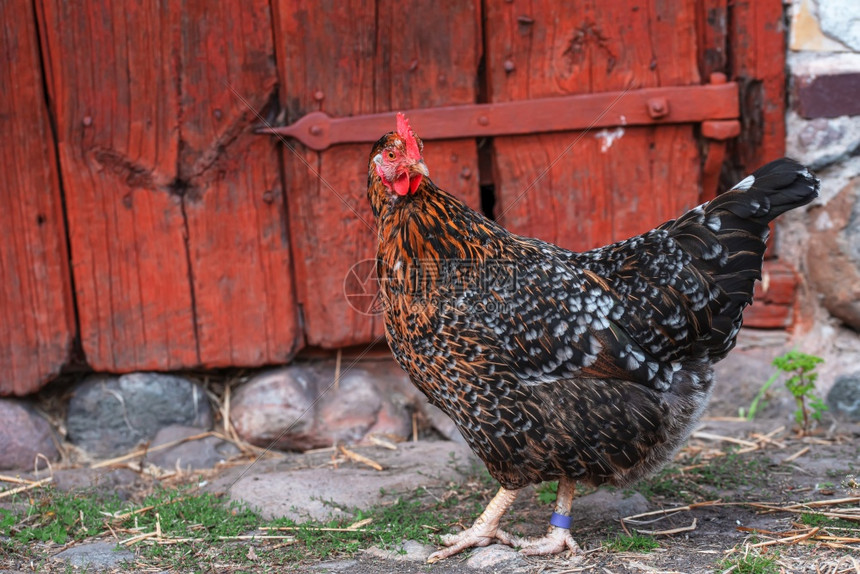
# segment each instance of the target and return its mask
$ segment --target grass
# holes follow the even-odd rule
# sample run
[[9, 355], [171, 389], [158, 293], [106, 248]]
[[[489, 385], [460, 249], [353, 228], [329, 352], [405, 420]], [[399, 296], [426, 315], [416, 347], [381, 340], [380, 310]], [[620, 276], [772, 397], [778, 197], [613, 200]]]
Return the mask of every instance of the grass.
[[780, 567], [777, 562], [779, 555], [775, 553], [771, 554], [761, 554], [753, 552], [748, 552], [741, 556], [728, 557], [717, 564], [715, 572], [724, 572], [733, 568], [732, 572], [738, 574], [778, 574], [780, 571]]
[[688, 503], [712, 499], [718, 494], [724, 498], [722, 491], [746, 487], [753, 487], [763, 484], [770, 461], [767, 457], [745, 457], [733, 452], [729, 452], [725, 455], [705, 461], [701, 461], [695, 457], [685, 462], [683, 468], [676, 463], [669, 465], [650, 478], [638, 483], [633, 487], [649, 500], [656, 498], [676, 499]]
[[826, 528], [830, 527], [834, 528], [851, 529], [853, 530], [858, 529], [858, 524], [847, 520], [832, 518], [822, 514], [814, 513], [802, 513], [800, 517], [800, 522], [808, 526]]
[[647, 553], [659, 547], [657, 540], [651, 536], [636, 533], [632, 535], [618, 534], [612, 539], [604, 541], [603, 545], [607, 549], [613, 552], [634, 552]]
[[[0, 559], [26, 556], [39, 562], [39, 543], [60, 545], [89, 538], [100, 537], [123, 541], [142, 534], [160, 532], [160, 537], [149, 537], [129, 546], [136, 551], [138, 562], [151, 567], [176, 571], [209, 571], [226, 562], [238, 566], [256, 567], [264, 564], [275, 568], [354, 554], [361, 549], [374, 545], [397, 551], [404, 539], [433, 544], [437, 542], [436, 532], [447, 532], [452, 515], [468, 521], [481, 510], [482, 494], [453, 488], [444, 497], [429, 501], [420, 497], [423, 491], [368, 510], [343, 513], [349, 517], [336, 520], [298, 522], [288, 519], [264, 520], [257, 510], [192, 488], [156, 488], [152, 493], [133, 504], [111, 497], [102, 497], [97, 492], [67, 493], [46, 487], [26, 497], [18, 495], [5, 499], [13, 509], [0, 509]], [[277, 540], [239, 540], [238, 536], [282, 536]], [[366, 521], [361, 527], [346, 531], [353, 523]]]
[[[93, 532], [103, 528], [104, 517], [100, 512], [113, 512], [121, 508], [122, 503], [115, 497], [102, 497], [77, 495], [59, 493], [52, 488], [43, 489], [39, 498], [28, 499], [29, 507], [25, 514], [20, 516], [10, 510], [0, 509], [0, 534], [23, 544], [35, 541], [63, 544], [71, 540], [80, 540], [91, 536]], [[20, 523], [26, 523], [22, 528], [16, 527]]]
[[540, 484], [536, 489], [536, 495], [540, 503], [545, 504], [550, 504], [555, 502], [558, 489], [558, 481], [549, 481]]

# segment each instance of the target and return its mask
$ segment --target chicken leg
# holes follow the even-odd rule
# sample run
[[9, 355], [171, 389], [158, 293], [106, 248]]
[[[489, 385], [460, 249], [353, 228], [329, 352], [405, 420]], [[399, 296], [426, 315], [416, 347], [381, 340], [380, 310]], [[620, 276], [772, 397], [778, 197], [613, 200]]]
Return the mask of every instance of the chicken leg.
[[570, 512], [575, 490], [575, 482], [567, 478], [561, 478], [559, 482], [554, 515], [547, 533], [543, 538], [523, 538], [509, 534], [499, 529], [495, 537], [504, 544], [520, 548], [522, 553], [528, 555], [545, 555], [556, 554], [568, 549], [575, 554], [579, 552], [580, 548], [573, 538], [570, 532]]
[[467, 548], [487, 546], [496, 539], [512, 537], [498, 529], [501, 518], [517, 497], [519, 490], [509, 490], [502, 487], [489, 503], [483, 512], [468, 529], [458, 534], [442, 536], [442, 543], [449, 547], [429, 555], [427, 562], [432, 563], [454, 555]]

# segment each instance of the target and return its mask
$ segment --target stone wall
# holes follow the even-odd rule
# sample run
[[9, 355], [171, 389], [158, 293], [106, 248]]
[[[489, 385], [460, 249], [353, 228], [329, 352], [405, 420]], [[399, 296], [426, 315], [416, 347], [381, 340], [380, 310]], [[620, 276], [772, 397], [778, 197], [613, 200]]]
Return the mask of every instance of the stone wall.
[[[860, 382], [846, 383], [850, 376], [860, 372], [860, 4], [855, 0], [792, 0], [788, 7], [790, 18], [788, 66], [789, 70], [789, 102], [787, 118], [787, 154], [808, 165], [822, 180], [821, 198], [805, 213], [791, 214], [781, 224], [777, 241], [779, 255], [797, 266], [805, 280], [800, 299], [800, 328], [789, 343], [796, 348], [825, 357], [820, 383], [823, 390], [828, 391], [837, 384], [831, 407], [837, 407], [842, 392], [860, 394]], [[855, 415], [860, 416], [859, 403]]]

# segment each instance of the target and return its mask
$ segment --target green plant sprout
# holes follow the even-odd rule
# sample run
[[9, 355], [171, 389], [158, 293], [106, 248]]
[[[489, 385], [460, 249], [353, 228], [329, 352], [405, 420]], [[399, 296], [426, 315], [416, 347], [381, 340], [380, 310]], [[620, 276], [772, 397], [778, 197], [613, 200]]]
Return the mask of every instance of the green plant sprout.
[[549, 504], [555, 502], [557, 494], [558, 484], [556, 480], [542, 483], [537, 487], [536, 491], [539, 502], [543, 504]]
[[797, 405], [794, 418], [804, 434], [808, 433], [810, 426], [810, 419], [820, 420], [822, 414], [828, 407], [819, 397], [814, 394], [815, 384], [819, 374], [815, 372], [816, 367], [825, 360], [820, 357], [792, 350], [774, 359], [772, 364], [778, 369], [761, 388], [751, 403], [746, 413], [741, 409], [740, 414], [748, 420], [752, 420], [760, 410], [766, 393], [774, 383], [784, 375], [789, 375], [785, 382], [786, 386], [794, 398]]

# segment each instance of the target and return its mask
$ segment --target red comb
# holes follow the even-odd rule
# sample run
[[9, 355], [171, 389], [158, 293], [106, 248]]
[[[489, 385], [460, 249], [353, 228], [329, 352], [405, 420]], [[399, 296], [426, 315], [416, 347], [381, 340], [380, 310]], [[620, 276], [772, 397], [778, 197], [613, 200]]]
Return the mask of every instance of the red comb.
[[404, 141], [406, 146], [407, 154], [410, 158], [417, 160], [421, 159], [421, 152], [417, 141], [409, 124], [409, 122], [402, 113], [397, 113], [397, 133]]

